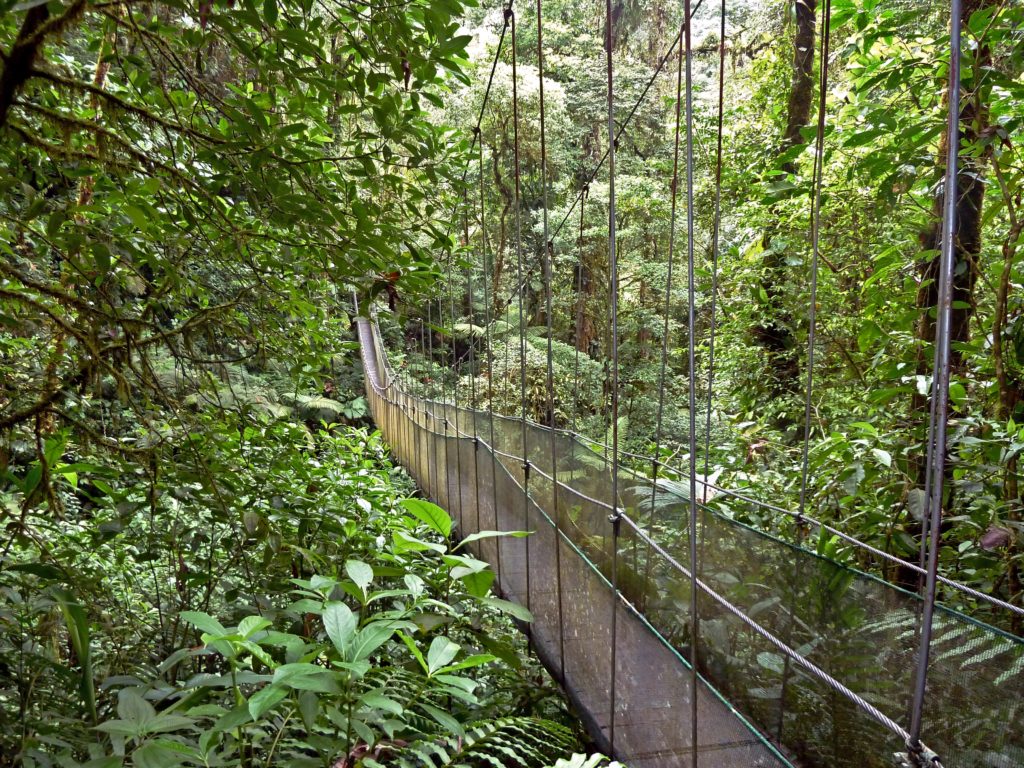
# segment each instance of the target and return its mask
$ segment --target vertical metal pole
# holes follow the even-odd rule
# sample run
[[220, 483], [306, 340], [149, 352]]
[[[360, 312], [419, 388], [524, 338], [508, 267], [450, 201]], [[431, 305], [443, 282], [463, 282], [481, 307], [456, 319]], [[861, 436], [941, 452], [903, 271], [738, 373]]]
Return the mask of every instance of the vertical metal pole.
[[611, 464], [612, 540], [612, 564], [611, 664], [609, 736], [610, 750], [614, 756], [616, 717], [617, 636], [617, 621], [619, 606], [618, 583], [618, 548], [621, 524], [621, 514], [618, 501], [618, 452], [619, 436], [618, 413], [619, 408], [618, 355], [618, 288], [616, 238], [615, 156], [614, 85], [613, 58], [614, 40], [612, 0], [606, 0], [606, 45], [607, 109], [609, 180], [609, 280], [610, 286], [612, 390], [611, 394], [612, 446]]
[[[524, 480], [524, 528], [529, 531], [529, 494], [528, 489], [530, 469], [527, 441], [526, 368], [526, 331], [523, 295], [526, 288], [523, 276], [523, 266], [521, 212], [521, 175], [519, 145], [519, 128], [516, 17], [510, 5], [508, 11], [510, 15], [512, 58], [513, 122], [514, 176], [514, 194], [516, 249], [518, 315], [520, 350], [520, 400], [521, 444]], [[524, 568], [525, 578], [525, 605], [529, 609], [531, 601], [530, 554], [530, 542], [528, 536], [524, 541], [526, 563]]]
[[[487, 403], [491, 462], [492, 466], [491, 482], [492, 498], [492, 508], [495, 528], [499, 528], [497, 519], [498, 499], [497, 483], [498, 461], [495, 451], [495, 435], [493, 401], [495, 392], [493, 378], [495, 356], [493, 348], [493, 325], [494, 291], [492, 271], [493, 266], [489, 257], [486, 223], [486, 200], [484, 182], [484, 142], [481, 134], [479, 149], [480, 179], [480, 209], [483, 255], [482, 285], [486, 328], [485, 341], [487, 368]], [[496, 564], [495, 571], [498, 584], [502, 588], [501, 537], [495, 541]], [[490, 293], [487, 287], [491, 284]]]
[[688, 314], [688, 365], [689, 453], [689, 565], [691, 576], [690, 610], [691, 628], [691, 751], [692, 765], [696, 768], [698, 760], [698, 691], [699, 682], [697, 668], [699, 636], [697, 573], [696, 466], [696, 372], [695, 349], [696, 317], [695, 308], [696, 292], [695, 287], [694, 210], [692, 60], [690, 0], [683, 0], [684, 20], [686, 144], [687, 228]]
[[955, 261], [955, 240], [957, 229], [957, 199], [958, 177], [962, 0], [951, 0], [946, 165], [943, 193], [944, 197], [940, 259], [933, 392], [935, 411], [929, 425], [930, 462], [927, 469], [930, 485], [928, 496], [929, 544], [922, 625], [909, 730], [910, 738], [908, 747], [913, 755], [921, 750], [920, 739], [927, 682], [936, 592], [939, 550], [941, 543], [941, 510], [944, 484], [951, 359], [950, 348], [952, 301], [952, 284]]
[[545, 292], [547, 345], [546, 376], [548, 417], [550, 431], [550, 441], [553, 515], [555, 522], [554, 538], [555, 546], [555, 569], [559, 654], [559, 678], [564, 683], [565, 677], [564, 648], [563, 607], [561, 576], [561, 516], [559, 504], [558, 466], [553, 367], [553, 265], [554, 246], [550, 238], [548, 210], [548, 184], [546, 164], [546, 143], [544, 85], [543, 22], [542, 0], [536, 0], [537, 26], [537, 47], [539, 94], [540, 148], [544, 256]]

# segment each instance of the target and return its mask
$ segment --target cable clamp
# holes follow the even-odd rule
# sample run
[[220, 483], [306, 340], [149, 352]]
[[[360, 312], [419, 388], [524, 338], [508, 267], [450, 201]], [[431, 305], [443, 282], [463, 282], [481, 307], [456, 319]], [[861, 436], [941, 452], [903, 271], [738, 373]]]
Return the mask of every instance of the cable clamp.
[[478, 125], [474, 127], [472, 131], [474, 135], [479, 135], [481, 132], [480, 126]]
[[479, 437], [475, 434], [472, 439], [473, 444], [474, 446], [474, 450], [478, 450], [480, 443]]
[[509, 7], [504, 8], [504, 19], [506, 23], [513, 17], [514, 13], [513, 9], [511, 5], [507, 6]]
[[908, 741], [907, 745], [907, 752], [894, 753], [894, 763], [901, 768], [943, 768], [938, 754], [919, 741], [915, 745]]
[[528, 482], [532, 465], [528, 460], [524, 460], [523, 465], [522, 463], [522, 468], [524, 472], [524, 480]]

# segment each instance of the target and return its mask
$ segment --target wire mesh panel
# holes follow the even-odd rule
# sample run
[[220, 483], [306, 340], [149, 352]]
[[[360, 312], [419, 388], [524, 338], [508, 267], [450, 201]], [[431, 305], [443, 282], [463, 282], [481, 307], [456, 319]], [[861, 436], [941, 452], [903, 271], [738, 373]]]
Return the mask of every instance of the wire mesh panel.
[[[651, 479], [620, 470], [619, 499], [613, 505], [609, 461], [600, 446], [520, 420], [461, 409], [381, 387], [386, 369], [370, 323], [360, 322], [373, 413], [397, 455], [429, 495], [456, 515], [462, 535], [481, 530], [530, 530], [530, 538], [486, 539], [476, 551], [495, 567], [502, 593], [530, 608], [535, 618], [530, 630], [539, 655], [574, 700], [596, 741], [607, 750], [613, 739], [616, 755], [633, 765], [668, 766], [691, 764], [690, 730], [691, 576], [682, 563], [687, 562], [689, 502], [675, 484], [660, 484], [654, 493]], [[898, 723], [906, 720], [920, 630], [920, 598], [700, 506], [697, 529], [699, 573], [697, 667], [709, 683], [698, 690], [699, 766], [784, 765], [873, 768], [892, 764], [892, 753], [904, 748]], [[1024, 765], [1024, 641], [941, 607], [936, 615], [924, 738], [948, 767], [1005, 768]], [[608, 517], [616, 507], [626, 513], [617, 536]], [[612, 703], [612, 663], [616, 664], [614, 718]], [[616, 611], [613, 649], [612, 610]]]

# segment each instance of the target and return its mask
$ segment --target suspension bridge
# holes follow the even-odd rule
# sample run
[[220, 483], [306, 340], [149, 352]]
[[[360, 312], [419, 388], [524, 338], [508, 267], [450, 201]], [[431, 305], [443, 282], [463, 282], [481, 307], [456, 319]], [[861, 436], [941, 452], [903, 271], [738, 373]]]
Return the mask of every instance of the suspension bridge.
[[[468, 248], [470, 219], [480, 222], [483, 334], [459, 354], [451, 332], [451, 360], [474, 369], [499, 355], [492, 330], [498, 311], [518, 307], [521, 413], [497, 414], [472, 382], [431, 395], [391, 360], [371, 306], [356, 320], [372, 416], [397, 457], [431, 499], [451, 512], [463, 537], [485, 530], [531, 530], [526, 538], [483, 539], [473, 550], [494, 568], [500, 593], [531, 610], [530, 644], [569, 696], [598, 747], [635, 768], [662, 766], [871, 768], [891, 765], [1002, 768], [1024, 765], [1024, 639], [946, 607], [938, 595], [953, 594], [993, 612], [1024, 614], [1024, 610], [937, 573], [950, 369], [949, 335], [955, 206], [951, 195], [945, 200], [931, 418], [927, 448], [928, 482], [919, 562], [904, 561], [816, 518], [806, 503], [813, 376], [817, 272], [829, 49], [829, 1], [821, 9], [815, 161], [810, 222], [811, 262], [802, 487], [797, 510], [768, 504], [715, 484], [697, 469], [699, 419], [711, 418], [696, 402], [692, 46], [686, 22], [653, 77], [678, 53], [672, 214], [661, 369], [664, 384], [678, 187], [686, 197], [685, 254], [688, 298], [689, 452], [684, 485], [659, 481], [667, 466], [657, 457], [628, 454], [619, 447], [615, 144], [632, 119], [639, 102], [616, 125], [611, 2], [606, 5], [605, 45], [608, 104], [608, 147], [560, 224], [549, 225], [545, 155], [543, 12], [536, 0], [544, 248], [532, 267], [524, 262], [520, 216], [519, 122], [516, 13], [509, 5], [473, 137], [481, 183], [479, 204], [470, 203], [468, 186], [459, 211]], [[551, 330], [554, 241], [603, 167], [608, 171], [611, 416], [607, 445], [554, 424]], [[484, 150], [480, 127], [499, 56], [511, 45], [517, 274], [506, 299], [489, 284], [483, 186]], [[533, 269], [541, 269], [546, 287], [548, 425], [528, 419], [524, 293]], [[920, 577], [921, 590], [911, 592], [821, 555], [804, 545], [822, 535], [838, 538], [868, 559], [896, 565]], [[468, 302], [457, 302], [453, 293], [428, 302], [429, 322], [420, 325], [421, 346], [433, 356], [434, 327], [479, 323], [471, 272], [465, 276]], [[956, 189], [960, 1], [952, 1], [946, 189]], [[710, 355], [714, 371], [714, 302], [719, 230], [726, 5], [721, 7]], [[739, 523], [723, 512], [723, 504], [752, 505], [794, 521], [791, 541]], [[690, 19], [702, 2], [684, 1], [684, 19]], [[658, 402], [658, 437], [662, 431], [663, 393]], [[448, 254], [450, 290], [454, 258]]]

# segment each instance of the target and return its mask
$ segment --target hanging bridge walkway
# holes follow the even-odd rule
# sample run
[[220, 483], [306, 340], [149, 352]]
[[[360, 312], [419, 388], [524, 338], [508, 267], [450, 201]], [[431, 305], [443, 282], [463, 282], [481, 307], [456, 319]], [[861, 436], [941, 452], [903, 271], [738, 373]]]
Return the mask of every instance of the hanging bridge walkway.
[[[790, 766], [869, 768], [893, 765], [893, 753], [906, 752], [905, 716], [914, 675], [923, 601], [918, 596], [736, 522], [701, 505], [697, 521], [700, 554], [698, 671], [695, 687], [690, 665], [689, 602], [693, 580], [686, 566], [688, 499], [664, 489], [652, 505], [649, 480], [622, 470], [618, 530], [612, 520], [611, 473], [600, 452], [578, 436], [516, 419], [430, 400], [405, 392], [391, 369], [374, 323], [360, 318], [358, 326], [372, 414], [395, 455], [431, 499], [452, 512], [462, 537], [481, 530], [530, 530], [531, 537], [484, 540], [476, 553], [494, 566], [502, 593], [532, 611], [531, 640], [540, 658], [564, 688], [598, 746], [635, 768], [693, 765], [711, 768]], [[940, 606], [936, 611], [924, 735], [946, 766], [1010, 767], [1024, 765], [1024, 641]]]
[[[870, 768], [892, 765], [975, 768], [1024, 767], [1024, 640], [950, 609], [937, 600], [940, 590], [992, 611], [1024, 614], [1023, 609], [937, 574], [949, 373], [949, 320], [955, 208], [950, 195], [944, 209], [932, 414], [928, 442], [928, 506], [920, 563], [905, 562], [817, 519], [805, 507], [813, 382], [816, 294], [829, 36], [829, 2], [821, 8], [818, 117], [810, 231], [811, 250], [803, 472], [799, 510], [757, 502], [698, 475], [695, 326], [693, 119], [690, 28], [686, 22], [641, 95], [642, 101], [673, 52], [678, 50], [675, 168], [671, 177], [672, 205], [658, 425], [661, 434], [678, 187], [685, 190], [688, 311], [689, 437], [688, 485], [659, 480], [660, 459], [627, 455], [619, 449], [615, 146], [640, 104], [615, 121], [611, 3], [607, 3], [608, 148], [559, 224], [549, 227], [545, 152], [543, 12], [536, 0], [543, 238], [532, 266], [525, 262], [520, 212], [519, 115], [515, 10], [508, 7], [469, 152], [479, 164], [480, 204], [470, 205], [468, 187], [452, 222], [462, 219], [464, 248], [471, 249], [470, 217], [479, 222], [483, 310], [474, 298], [473, 269], [464, 274], [466, 296], [454, 299], [453, 256], [448, 253], [448, 291], [421, 329], [442, 323], [447, 301], [451, 329], [482, 319], [487, 332], [458, 354], [451, 331], [451, 362], [469, 364], [470, 393], [457, 383], [438, 398], [417, 387], [412, 377], [390, 362], [372, 307], [357, 321], [369, 401], [375, 421], [397, 457], [429, 497], [452, 513], [462, 537], [484, 530], [528, 530], [528, 537], [476, 541], [476, 553], [493, 566], [501, 593], [531, 610], [531, 646], [567, 693], [598, 746], [631, 766]], [[533, 269], [540, 269], [546, 286], [548, 414], [553, 423], [552, 294], [554, 240], [578, 206], [581, 218], [589, 184], [607, 168], [610, 323], [610, 438], [607, 445], [527, 418], [524, 294]], [[515, 281], [503, 304], [489, 276], [481, 123], [500, 55], [511, 44], [514, 149]], [[496, 318], [517, 303], [522, 413], [511, 417], [477, 405], [475, 353], [494, 362]], [[887, 561], [920, 577], [920, 593], [908, 591], [820, 555], [802, 545], [819, 537], [836, 537], [868, 559]], [[793, 518], [794, 540], [785, 540], [735, 521], [726, 511], [732, 502]], [[956, 189], [959, 23], [952, 37], [946, 189]], [[721, 0], [716, 181], [721, 178], [726, 1]], [[714, 371], [714, 303], [720, 216], [720, 182], [714, 204], [710, 371]], [[686, 20], [702, 4], [683, 1]], [[653, 478], [631, 470], [635, 466], [652, 467]], [[960, 19], [959, 0], [952, 0], [951, 19]]]

